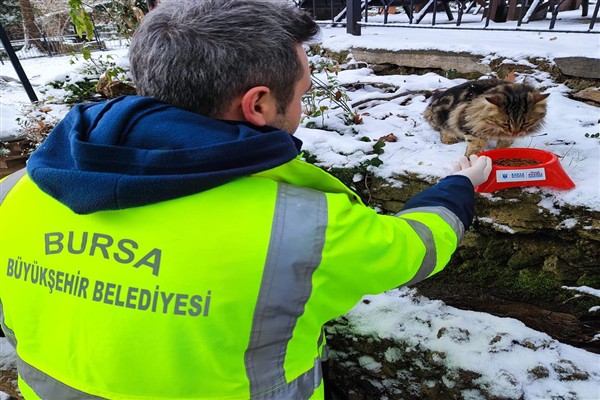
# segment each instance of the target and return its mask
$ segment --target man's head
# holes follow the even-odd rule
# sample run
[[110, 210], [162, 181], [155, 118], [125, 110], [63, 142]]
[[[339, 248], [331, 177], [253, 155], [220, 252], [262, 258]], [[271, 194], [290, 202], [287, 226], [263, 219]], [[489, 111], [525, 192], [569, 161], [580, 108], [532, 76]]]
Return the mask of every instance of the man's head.
[[[131, 42], [130, 51], [131, 68], [139, 95], [157, 98], [171, 105], [214, 118], [247, 121], [256, 125], [270, 125], [293, 132], [298, 123], [294, 114], [299, 111], [301, 94], [311, 86], [306, 59], [300, 44], [313, 38], [319, 30], [310, 15], [288, 3], [256, 0], [169, 0], [163, 2], [143, 19]], [[269, 109], [274, 103], [275, 111]], [[291, 104], [298, 99], [298, 105]]]

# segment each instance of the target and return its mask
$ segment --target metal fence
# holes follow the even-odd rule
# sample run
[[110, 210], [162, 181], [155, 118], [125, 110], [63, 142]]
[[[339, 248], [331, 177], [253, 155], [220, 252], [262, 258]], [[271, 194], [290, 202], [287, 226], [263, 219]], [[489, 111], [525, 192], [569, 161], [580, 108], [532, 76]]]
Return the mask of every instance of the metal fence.
[[[311, 13], [318, 23], [336, 26], [346, 26], [348, 34], [360, 35], [362, 26], [398, 26], [416, 28], [438, 28], [486, 30], [523, 30], [540, 31], [600, 33], [600, 29], [594, 29], [600, 6], [600, 0], [593, 0], [593, 11], [589, 0], [291, 0], [299, 7]], [[94, 40], [85, 40], [74, 34], [13, 41], [11, 43], [19, 59], [79, 53], [83, 49], [97, 50], [127, 48], [130, 42], [104, 26], [96, 31]], [[6, 50], [0, 46], [0, 63], [8, 59]], [[565, 11], [569, 11], [568, 19]], [[438, 13], [442, 13], [441, 17], [437, 17]]]
[[440, 28], [484, 30], [517, 30], [592, 33], [600, 33], [599, 29], [594, 30], [600, 6], [600, 0], [573, 0], [293, 0], [298, 7], [305, 9], [321, 24], [342, 25], [347, 26], [347, 32], [356, 35], [360, 35], [362, 26], [408, 26], [414, 28]]
[[[23, 59], [61, 55], [65, 55], [75, 53], [81, 53], [82, 49], [99, 50], [114, 49], [125, 48], [129, 46], [129, 40], [121, 37], [115, 32], [108, 31], [106, 32], [97, 33], [93, 40], [87, 40], [74, 34], [70, 34], [58, 36], [44, 36], [40, 38], [36, 38], [24, 40], [11, 40], [10, 42], [18, 58]], [[8, 59], [8, 54], [4, 48], [0, 43], [0, 63]]]

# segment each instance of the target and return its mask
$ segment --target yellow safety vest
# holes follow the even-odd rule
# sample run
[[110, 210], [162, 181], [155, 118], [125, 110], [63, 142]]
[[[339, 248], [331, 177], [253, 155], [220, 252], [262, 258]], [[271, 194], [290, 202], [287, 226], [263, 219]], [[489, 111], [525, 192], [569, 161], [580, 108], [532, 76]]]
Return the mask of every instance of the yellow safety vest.
[[0, 207], [0, 323], [18, 353], [19, 386], [25, 398], [64, 399], [323, 399], [320, 363], [323, 324], [351, 309], [364, 294], [373, 294], [422, 279], [444, 268], [463, 233], [462, 222], [445, 208], [408, 210], [397, 216], [382, 216], [364, 205], [353, 192], [334, 177], [297, 158], [281, 166], [196, 194], [141, 207], [79, 215], [42, 191], [25, 175], [12, 188], [11, 177], [0, 184], [6, 196]]

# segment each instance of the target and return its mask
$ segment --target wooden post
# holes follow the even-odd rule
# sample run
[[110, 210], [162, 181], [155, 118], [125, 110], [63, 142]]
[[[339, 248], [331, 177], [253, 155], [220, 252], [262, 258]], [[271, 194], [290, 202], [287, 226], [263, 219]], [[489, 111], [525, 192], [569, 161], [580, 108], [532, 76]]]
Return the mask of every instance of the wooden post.
[[359, 23], [361, 19], [361, 0], [347, 0], [347, 33], [357, 36], [361, 36], [361, 27]]

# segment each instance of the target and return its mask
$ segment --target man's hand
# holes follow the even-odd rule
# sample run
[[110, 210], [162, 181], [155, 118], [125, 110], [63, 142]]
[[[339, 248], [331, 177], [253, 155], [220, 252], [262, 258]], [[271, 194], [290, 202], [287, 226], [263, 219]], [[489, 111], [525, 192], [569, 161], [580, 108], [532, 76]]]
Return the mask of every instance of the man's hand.
[[488, 178], [492, 169], [492, 162], [491, 158], [484, 156], [479, 157], [476, 155], [472, 155], [468, 158], [462, 155], [458, 162], [455, 166], [453, 175], [463, 175], [470, 179], [474, 187], [478, 186], [487, 181]]

